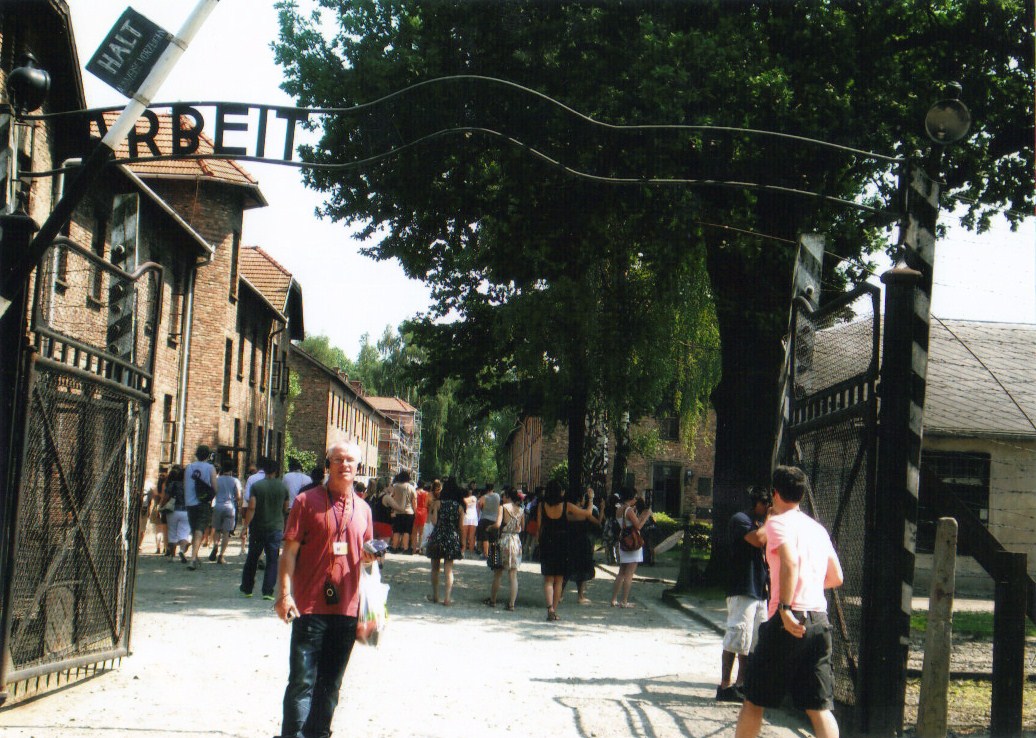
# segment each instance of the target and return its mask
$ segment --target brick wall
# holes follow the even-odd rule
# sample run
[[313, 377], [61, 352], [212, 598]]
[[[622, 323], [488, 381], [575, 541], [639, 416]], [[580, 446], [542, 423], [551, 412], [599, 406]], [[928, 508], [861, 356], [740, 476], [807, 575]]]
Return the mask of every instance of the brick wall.
[[[681, 515], [711, 508], [711, 487], [714, 462], [715, 414], [712, 410], [695, 430], [692, 451], [688, 452], [681, 441], [661, 441], [657, 454], [648, 459], [635, 455], [629, 459], [627, 472], [633, 476], [633, 487], [639, 491], [652, 488], [657, 464], [679, 467], [677, 474], [679, 482], [679, 508]], [[531, 489], [544, 484], [553, 468], [567, 459], [567, 428], [562, 423], [552, 428], [542, 429], [538, 418], [526, 418], [511, 437], [509, 443], [510, 473], [508, 484], [525, 484]], [[637, 424], [635, 432], [646, 432], [658, 427], [654, 420], [646, 419]], [[609, 460], [614, 460], [614, 442], [609, 440]], [[610, 468], [605, 488], [611, 489]]]

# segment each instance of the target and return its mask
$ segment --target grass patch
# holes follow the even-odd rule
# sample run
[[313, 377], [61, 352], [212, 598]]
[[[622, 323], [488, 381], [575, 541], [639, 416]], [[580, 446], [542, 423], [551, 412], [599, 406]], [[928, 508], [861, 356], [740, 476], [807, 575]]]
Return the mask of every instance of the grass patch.
[[[978, 732], [983, 733], [988, 732], [990, 720], [991, 690], [991, 683], [987, 681], [967, 680], [956, 680], [949, 683], [947, 697], [948, 711], [947, 720], [949, 728], [956, 733], [961, 734]], [[1036, 730], [1036, 683], [1027, 680], [1023, 687], [1023, 731]], [[920, 680], [912, 677], [907, 683], [904, 722], [905, 727], [916, 725], [920, 688]]]
[[[993, 612], [954, 612], [952, 626], [955, 635], [976, 640], [991, 640], [993, 636]], [[928, 613], [925, 611], [915, 611], [911, 617], [911, 629], [920, 632], [926, 632]], [[1026, 621], [1026, 637], [1036, 637], [1036, 626], [1030, 621]]]

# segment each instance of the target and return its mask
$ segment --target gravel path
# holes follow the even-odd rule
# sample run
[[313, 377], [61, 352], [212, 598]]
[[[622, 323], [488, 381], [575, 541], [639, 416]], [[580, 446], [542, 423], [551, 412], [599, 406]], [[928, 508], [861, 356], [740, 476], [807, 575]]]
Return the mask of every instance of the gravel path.
[[[423, 557], [389, 556], [386, 577], [390, 584], [391, 622], [378, 649], [357, 646], [348, 669], [334, 726], [336, 735], [448, 737], [530, 735], [595, 738], [732, 735], [738, 706], [714, 702], [721, 641], [715, 633], [661, 602], [662, 582], [637, 582], [634, 587], [635, 610], [609, 608], [611, 580], [604, 575], [589, 585], [590, 606], [577, 606], [573, 590], [561, 606], [559, 623], [546, 623], [538, 566], [523, 565], [517, 611], [482, 606], [491, 576], [481, 561], [459, 561], [452, 608], [425, 602], [430, 564]], [[235, 550], [227, 567], [207, 563], [193, 573], [176, 561], [152, 555], [141, 556], [133, 628], [133, 654], [115, 670], [0, 712], [0, 734], [8, 738], [235, 736], [252, 738], [277, 735], [286, 674], [289, 631], [274, 615], [268, 601], [240, 598], [237, 587], [242, 561]], [[774, 738], [801, 735], [806, 722], [798, 716], [772, 712], [762, 735]]]

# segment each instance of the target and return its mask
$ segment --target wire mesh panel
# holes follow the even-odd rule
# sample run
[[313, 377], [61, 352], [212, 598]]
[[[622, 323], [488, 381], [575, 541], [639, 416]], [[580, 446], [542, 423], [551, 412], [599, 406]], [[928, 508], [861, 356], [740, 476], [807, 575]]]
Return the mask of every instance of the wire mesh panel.
[[13, 524], [12, 581], [2, 612], [5, 660], [0, 666], [0, 688], [46, 674], [111, 660], [127, 653], [135, 567], [137, 511], [146, 450], [155, 334], [161, 301], [161, 268], [153, 264], [135, 265], [135, 257], [123, 256], [122, 263], [136, 272], [128, 273], [66, 239], [57, 239], [37, 271], [32, 328], [35, 351], [31, 365], [17, 508]]
[[25, 441], [25, 456], [16, 531], [17, 546], [10, 609], [11, 625], [9, 647], [13, 669], [7, 679], [18, 680], [18, 672], [92, 654], [110, 658], [110, 652], [124, 646], [132, 560], [128, 538], [133, 520], [131, 482], [137, 475], [137, 454], [143, 430], [144, 403], [105, 383], [93, 382], [51, 366], [40, 366], [34, 371]]
[[828, 530], [838, 551], [845, 577], [844, 585], [829, 593], [829, 613], [833, 627], [833, 659], [836, 701], [848, 706], [856, 706], [864, 574], [863, 566], [867, 511], [874, 484], [877, 406], [874, 386], [877, 378], [879, 326], [878, 289], [868, 284], [814, 313], [804, 306], [795, 306], [791, 345], [791, 413], [787, 430], [789, 461], [802, 467], [811, 480], [812, 493], [804, 502], [804, 508]]

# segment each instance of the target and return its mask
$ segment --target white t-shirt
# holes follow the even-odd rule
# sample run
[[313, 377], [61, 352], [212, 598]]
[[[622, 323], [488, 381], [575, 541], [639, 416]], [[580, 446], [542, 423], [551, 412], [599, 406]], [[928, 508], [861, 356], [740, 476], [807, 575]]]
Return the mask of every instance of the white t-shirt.
[[266, 475], [264, 470], [260, 470], [248, 477], [245, 486], [243, 496], [243, 504], [247, 507], [250, 497], [250, 491], [253, 485], [257, 482], [265, 479]]
[[289, 495], [289, 508], [294, 505], [295, 500], [301, 488], [312, 483], [312, 478], [301, 471], [293, 471], [284, 475], [282, 481], [288, 489]]

